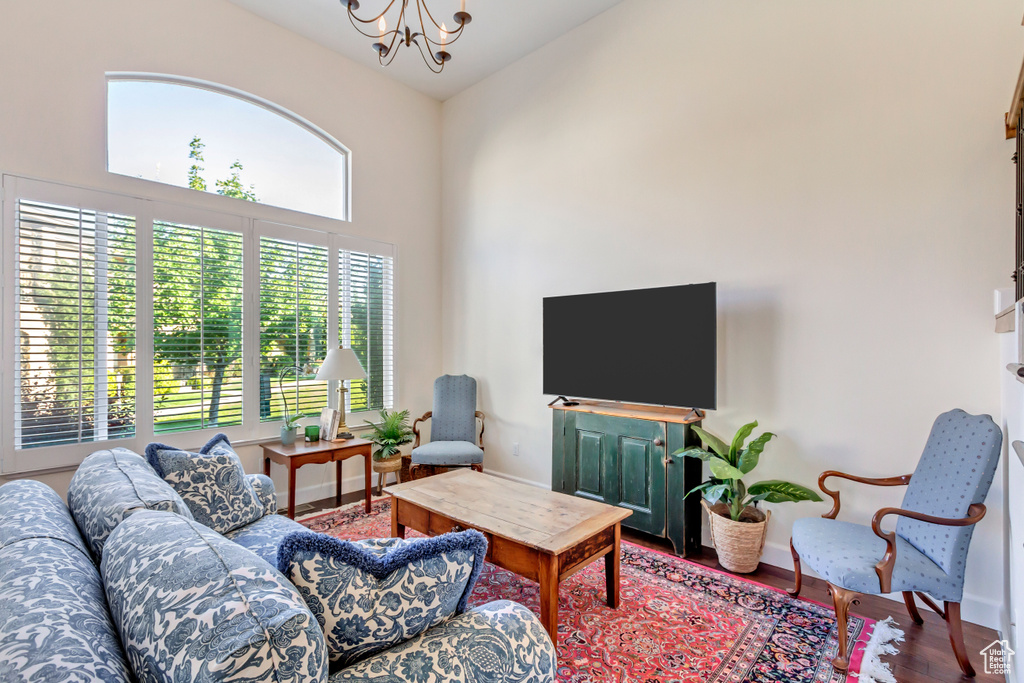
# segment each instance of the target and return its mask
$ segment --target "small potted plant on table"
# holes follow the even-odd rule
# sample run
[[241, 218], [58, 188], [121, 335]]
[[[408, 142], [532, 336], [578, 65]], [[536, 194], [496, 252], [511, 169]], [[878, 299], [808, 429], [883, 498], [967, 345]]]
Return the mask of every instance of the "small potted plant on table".
[[721, 565], [734, 572], [751, 573], [757, 568], [764, 545], [770, 513], [756, 508], [760, 500], [773, 503], [823, 500], [816, 492], [801, 485], [779, 480], [765, 480], [747, 487], [741, 479], [755, 468], [766, 445], [775, 434], [766, 432], [755, 438], [744, 448], [744, 443], [758, 425], [756, 421], [740, 427], [729, 446], [719, 438], [698, 427], [692, 429], [701, 439], [706, 448], [681, 449], [673, 454], [697, 458], [708, 463], [711, 476], [708, 481], [692, 489], [686, 495], [701, 491], [703, 498], [702, 503], [708, 513], [711, 535]]
[[296, 439], [296, 431], [299, 426], [299, 422], [303, 416], [299, 414], [289, 416], [285, 416], [283, 424], [280, 431], [280, 439], [283, 445], [292, 445]]
[[413, 433], [408, 423], [409, 411], [390, 411], [380, 410], [380, 421], [376, 424], [366, 421], [373, 431], [369, 440], [374, 443], [376, 447], [373, 452], [373, 471], [379, 474], [378, 485], [378, 495], [380, 495], [384, 479], [388, 473], [395, 472], [401, 484], [402, 455], [400, 450], [401, 446], [412, 442]]

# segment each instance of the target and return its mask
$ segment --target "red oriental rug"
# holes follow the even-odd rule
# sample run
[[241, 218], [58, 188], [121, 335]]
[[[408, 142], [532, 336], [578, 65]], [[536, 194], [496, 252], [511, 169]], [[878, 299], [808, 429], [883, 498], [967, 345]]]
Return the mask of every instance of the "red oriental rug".
[[[561, 584], [559, 598], [558, 680], [567, 683], [601, 682], [802, 683], [843, 683], [848, 678], [830, 665], [838, 647], [833, 609], [814, 602], [791, 598], [782, 591], [623, 541], [621, 565], [621, 609], [606, 606], [603, 561], [596, 561]], [[373, 501], [371, 514], [364, 513], [361, 503], [298, 520], [310, 529], [348, 540], [390, 536], [390, 501], [386, 498]], [[471, 597], [471, 606], [499, 599], [515, 600], [539, 614], [538, 584], [487, 563]], [[873, 621], [851, 614], [848, 625], [853, 649], [850, 673], [858, 672]], [[420, 535], [410, 530], [409, 537]]]

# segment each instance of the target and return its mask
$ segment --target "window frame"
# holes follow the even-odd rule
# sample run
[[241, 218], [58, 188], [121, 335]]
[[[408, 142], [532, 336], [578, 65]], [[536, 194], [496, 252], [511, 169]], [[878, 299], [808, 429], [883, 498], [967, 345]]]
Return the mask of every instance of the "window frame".
[[[15, 449], [14, 431], [17, 396], [14, 381], [18, 350], [16, 339], [5, 337], [0, 345], [0, 472], [5, 475], [74, 468], [90, 453], [107, 448], [123, 447], [140, 453], [147, 444], [162, 437], [188, 447], [199, 446], [219, 431], [225, 433], [236, 445], [254, 444], [278, 438], [281, 421], [259, 421], [259, 241], [261, 236], [328, 245], [329, 292], [328, 348], [338, 344], [341, 297], [339, 289], [338, 257], [342, 249], [392, 258], [392, 330], [397, 331], [398, 248], [392, 244], [324, 229], [329, 226], [344, 229], [344, 222], [319, 216], [311, 221], [308, 214], [218, 197], [234, 211], [213, 210], [197, 206], [78, 187], [4, 174], [0, 196], [0, 244], [3, 248], [0, 314], [5, 336], [13, 334], [17, 312], [16, 245], [18, 199], [135, 216], [136, 228], [136, 430], [133, 438]], [[154, 350], [152, 289], [154, 280], [153, 223], [161, 220], [242, 232], [243, 238], [243, 401], [242, 424], [156, 435], [152, 418], [140, 419], [154, 414], [153, 375]], [[399, 402], [397, 383], [398, 334], [391, 335], [392, 395], [390, 409]], [[352, 424], [361, 424], [362, 418], [378, 414], [375, 409], [350, 414]], [[329, 400], [334, 396], [333, 384], [327, 388]], [[269, 212], [286, 220], [269, 220]]]
[[[191, 87], [238, 99], [271, 112], [310, 133], [342, 155], [344, 166], [344, 186], [342, 190], [343, 205], [341, 218], [320, 215], [267, 203], [261, 205], [292, 213], [309, 215], [331, 221], [352, 222], [352, 151], [323, 129], [301, 116], [269, 100], [236, 88], [210, 81], [185, 76], [148, 72], [112, 71], [105, 73], [104, 104], [105, 108], [109, 100], [109, 85], [112, 81], [125, 82], [148, 82]], [[109, 143], [108, 116], [104, 116], [104, 168], [109, 174], [160, 187], [173, 187], [193, 192], [197, 191], [176, 185], [122, 174], [109, 170]], [[203, 194], [216, 194], [211, 192]]]

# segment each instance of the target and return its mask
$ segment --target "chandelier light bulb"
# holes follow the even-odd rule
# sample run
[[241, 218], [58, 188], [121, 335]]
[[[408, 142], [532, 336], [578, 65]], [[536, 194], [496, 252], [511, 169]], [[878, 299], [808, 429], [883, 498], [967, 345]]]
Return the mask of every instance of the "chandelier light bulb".
[[387, 26], [385, 17], [381, 16], [378, 22], [378, 27], [381, 39], [383, 40], [387, 32]]
[[446, 45], [448, 38], [448, 31], [445, 23], [442, 22], [440, 33], [440, 41], [442, 46]]

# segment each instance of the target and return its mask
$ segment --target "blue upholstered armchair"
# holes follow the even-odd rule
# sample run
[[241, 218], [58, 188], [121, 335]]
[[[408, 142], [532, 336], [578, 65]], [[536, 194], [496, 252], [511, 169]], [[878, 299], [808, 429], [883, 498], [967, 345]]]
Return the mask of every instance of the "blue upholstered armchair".
[[[901, 592], [911, 618], [919, 625], [923, 623], [914, 599], [915, 594], [946, 621], [953, 650], [964, 675], [975, 676], [964, 646], [960, 612], [967, 553], [975, 524], [984, 517], [986, 499], [1001, 452], [1002, 432], [988, 415], [975, 416], [958, 409], [938, 416], [914, 474], [873, 480], [834, 471], [821, 473], [818, 487], [834, 500], [833, 508], [821, 518], [800, 519], [794, 524], [791, 541], [796, 583], [790, 594], [796, 596], [801, 590], [801, 559], [826, 580], [836, 610], [839, 651], [832, 665], [843, 672], [848, 668], [847, 611], [860, 593], [873, 594]], [[840, 507], [840, 493], [824, 486], [829, 476], [877, 486], [908, 486], [901, 508], [884, 507], [875, 513], [870, 527], [836, 520]], [[880, 524], [885, 516], [899, 516], [895, 531], [884, 531]], [[931, 597], [945, 602], [941, 610]]]
[[[443, 375], [434, 381], [433, 409], [414, 421], [413, 428], [415, 439], [411, 455], [412, 461], [411, 474], [419, 466], [450, 467], [468, 467], [483, 472], [483, 448], [484, 414], [476, 409], [477, 384], [475, 379], [466, 375]], [[419, 423], [431, 418], [431, 438], [429, 443], [421, 445]], [[480, 422], [479, 437], [477, 433], [477, 418]]]

